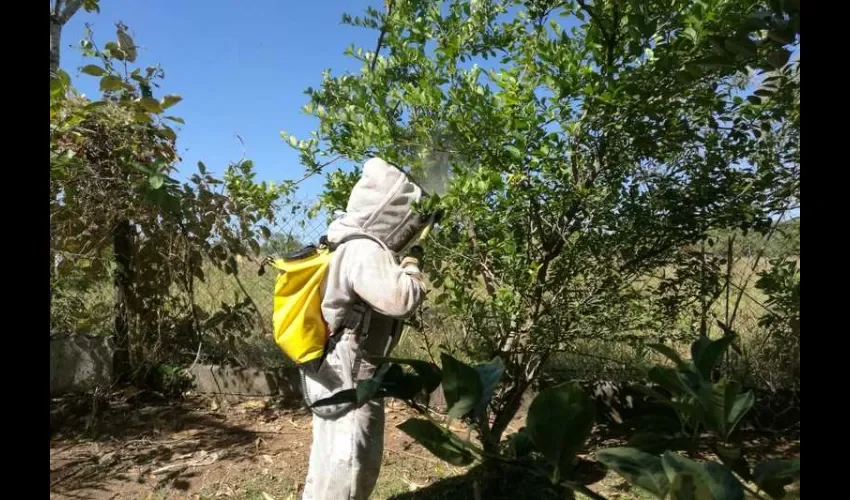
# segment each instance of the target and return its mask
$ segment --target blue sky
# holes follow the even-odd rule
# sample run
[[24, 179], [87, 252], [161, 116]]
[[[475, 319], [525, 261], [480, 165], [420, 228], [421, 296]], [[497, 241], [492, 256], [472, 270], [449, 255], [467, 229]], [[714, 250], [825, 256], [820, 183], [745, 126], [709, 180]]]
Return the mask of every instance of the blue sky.
[[[80, 10], [63, 29], [61, 65], [72, 76], [75, 86], [87, 95], [98, 95], [96, 78], [78, 74], [78, 67], [88, 63], [73, 46], [84, 36], [86, 22], [91, 24], [98, 45], [115, 39], [115, 25], [119, 20], [128, 25], [139, 48], [138, 65], [162, 64], [166, 76], [158, 95], [172, 93], [181, 95], [185, 99], [168, 112], [187, 121], [178, 131], [178, 146], [183, 160], [182, 173], [191, 172], [200, 159], [212, 172], [221, 173], [229, 162], [239, 160], [243, 155], [243, 147], [236, 135], [244, 140], [244, 155], [254, 161], [259, 179], [277, 181], [301, 177], [303, 170], [294, 151], [285, 145], [279, 134], [283, 129], [302, 138], [318, 124], [299, 110], [309, 100], [303, 92], [308, 86], [319, 87], [323, 69], [332, 69], [334, 73], [359, 70], [359, 63], [343, 55], [344, 49], [351, 43], [373, 50], [377, 35], [375, 31], [339, 24], [344, 12], [361, 16], [369, 4], [380, 9], [381, 1], [346, 2], [339, 0], [324, 0], [301, 2], [274, 0], [253, 0], [246, 2], [227, 0], [194, 1], [154, 0], [135, 2], [127, 0], [102, 0], [100, 14], [90, 14]], [[314, 178], [302, 184], [298, 198], [313, 198], [321, 188], [322, 178]]]

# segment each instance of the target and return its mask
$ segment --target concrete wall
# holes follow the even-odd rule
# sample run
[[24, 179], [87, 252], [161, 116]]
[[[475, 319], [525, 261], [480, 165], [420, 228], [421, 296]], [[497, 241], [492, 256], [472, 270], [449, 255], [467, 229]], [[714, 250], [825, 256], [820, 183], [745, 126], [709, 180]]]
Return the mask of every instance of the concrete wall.
[[270, 371], [253, 368], [242, 368], [213, 365], [196, 365], [190, 368], [190, 375], [194, 376], [197, 392], [222, 396], [228, 399], [236, 399], [247, 396], [279, 396], [296, 399], [300, 397], [300, 384], [297, 369], [292, 368], [276, 371]]
[[113, 358], [114, 348], [111, 339], [103, 337], [92, 337], [80, 335], [72, 336], [50, 337], [50, 391], [52, 395], [73, 391], [84, 391], [93, 389], [98, 386], [106, 387], [112, 383]]

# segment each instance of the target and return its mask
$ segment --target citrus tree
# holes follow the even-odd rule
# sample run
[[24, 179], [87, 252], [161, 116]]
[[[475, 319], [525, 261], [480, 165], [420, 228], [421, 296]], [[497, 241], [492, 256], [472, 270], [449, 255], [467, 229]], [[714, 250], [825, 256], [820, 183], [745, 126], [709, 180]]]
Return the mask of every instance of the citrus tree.
[[[428, 201], [447, 210], [442, 228], [429, 243], [428, 266], [437, 298], [462, 325], [460, 349], [471, 359], [486, 360], [495, 354], [505, 362], [505, 376], [491, 403], [492, 419], [482, 415], [477, 425], [486, 448], [496, 447], [526, 392], [553, 354], [570, 350], [578, 338], [632, 341], [636, 332], [668, 331], [678, 306], [695, 295], [716, 293], [703, 286], [687, 287], [707, 264], [695, 251], [712, 228], [767, 229], [772, 212], [799, 192], [799, 57], [792, 59], [795, 44], [799, 44], [799, 5], [794, 2], [730, 1], [430, 1], [388, 1], [385, 12], [369, 9], [364, 17], [345, 16], [344, 23], [377, 30], [378, 43], [371, 51], [353, 47], [346, 52], [364, 63], [360, 74], [324, 75], [320, 89], [310, 89], [306, 110], [320, 119], [319, 129], [307, 140], [288, 139], [301, 152], [310, 173], [320, 170], [321, 158], [341, 156], [357, 162], [373, 154], [408, 168], [414, 177], [427, 178], [434, 155], [449, 157], [452, 177], [443, 196]], [[340, 209], [358, 172], [329, 171], [325, 204]], [[663, 268], [667, 276], [639, 288], [634, 284]], [[774, 188], [780, 178], [787, 190], [780, 193]]]

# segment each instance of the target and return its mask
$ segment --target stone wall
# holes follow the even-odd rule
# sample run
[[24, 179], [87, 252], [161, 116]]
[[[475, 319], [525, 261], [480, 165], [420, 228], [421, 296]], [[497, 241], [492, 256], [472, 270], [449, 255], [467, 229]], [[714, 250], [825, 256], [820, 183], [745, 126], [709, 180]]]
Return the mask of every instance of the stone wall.
[[68, 392], [92, 390], [96, 387], [108, 387], [112, 382], [114, 345], [109, 337], [93, 337], [81, 335], [50, 337], [50, 392], [52, 396]]
[[300, 383], [297, 369], [293, 368], [274, 371], [265, 370], [254, 368], [242, 368], [212, 365], [196, 365], [190, 368], [189, 373], [195, 380], [195, 390], [199, 393], [216, 395], [231, 400], [247, 397], [270, 396], [280, 396], [290, 400], [300, 398]]

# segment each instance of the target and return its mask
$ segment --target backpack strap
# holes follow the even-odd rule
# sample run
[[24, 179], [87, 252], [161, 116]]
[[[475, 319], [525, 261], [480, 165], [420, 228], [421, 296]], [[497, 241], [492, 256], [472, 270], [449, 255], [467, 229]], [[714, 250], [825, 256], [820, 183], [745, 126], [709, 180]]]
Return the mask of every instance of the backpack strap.
[[391, 253], [393, 253], [383, 241], [378, 238], [367, 233], [353, 233], [345, 236], [336, 242], [331, 242], [327, 239], [327, 235], [320, 238], [320, 244], [325, 246], [332, 252], [339, 248], [343, 244], [350, 241], [360, 239], [368, 239], [377, 243], [385, 250]]

